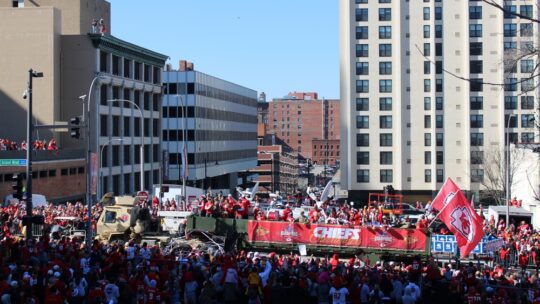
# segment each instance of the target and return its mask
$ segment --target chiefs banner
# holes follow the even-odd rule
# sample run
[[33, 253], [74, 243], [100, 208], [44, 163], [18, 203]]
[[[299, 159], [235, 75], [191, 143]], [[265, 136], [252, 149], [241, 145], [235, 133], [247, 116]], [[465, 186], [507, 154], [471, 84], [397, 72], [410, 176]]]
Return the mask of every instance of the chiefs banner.
[[285, 243], [294, 243], [312, 245], [322, 245], [338, 247], [358, 247], [378, 249], [414, 251], [425, 251], [427, 242], [426, 234], [420, 230], [388, 228], [370, 228], [355, 226], [322, 225], [282, 222], [260, 221], [248, 221], [248, 240], [254, 242]]
[[432, 208], [439, 210], [438, 218], [446, 225], [455, 237], [457, 245], [460, 249], [461, 257], [467, 257], [470, 253], [482, 239], [484, 235], [482, 224], [482, 220], [473, 208], [457, 185], [449, 178], [448, 178], [433, 201]]

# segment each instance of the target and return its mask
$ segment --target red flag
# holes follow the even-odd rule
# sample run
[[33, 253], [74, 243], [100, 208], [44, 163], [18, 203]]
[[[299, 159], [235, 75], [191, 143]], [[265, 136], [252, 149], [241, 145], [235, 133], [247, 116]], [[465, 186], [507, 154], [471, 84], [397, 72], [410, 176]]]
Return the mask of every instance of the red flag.
[[432, 205], [434, 209], [440, 210], [438, 216], [454, 235], [462, 257], [466, 257], [476, 246], [480, 242], [484, 235], [482, 225], [482, 220], [475, 211], [457, 185], [449, 178], [448, 178], [433, 201]]

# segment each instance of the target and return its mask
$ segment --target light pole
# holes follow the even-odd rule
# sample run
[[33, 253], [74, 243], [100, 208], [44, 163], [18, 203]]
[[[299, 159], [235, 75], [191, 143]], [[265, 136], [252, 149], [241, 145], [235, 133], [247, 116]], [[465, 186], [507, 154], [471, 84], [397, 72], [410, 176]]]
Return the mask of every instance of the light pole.
[[144, 116], [143, 112], [139, 106], [137, 104], [130, 100], [124, 99], [109, 99], [111, 100], [107, 100], [107, 102], [125, 102], [130, 104], [137, 108], [140, 113], [141, 119], [141, 135], [140, 156], [140, 192], [144, 191], [144, 142], [145, 138], [144, 133]]
[[[27, 240], [31, 240], [32, 238], [33, 205], [32, 200], [32, 164], [33, 142], [33, 138], [34, 124], [32, 123], [33, 115], [33, 78], [39, 78], [43, 77], [43, 72], [37, 72], [32, 69], [28, 70], [29, 76], [27, 92], [28, 98], [27, 123], [27, 135], [26, 139], [27, 143], [26, 152], [26, 177], [27, 181], [26, 190], [26, 236]], [[26, 98], [26, 94], [25, 93], [22, 98]]]
[[101, 162], [103, 161], [103, 156], [104, 148], [106, 147], [113, 142], [117, 141], [121, 141], [120, 142], [124, 140], [123, 138], [114, 138], [109, 140], [101, 147], [100, 152], [100, 156], [98, 165], [98, 169], [100, 176], [99, 182], [98, 184], [100, 191], [98, 192], [99, 194], [98, 198], [99, 198], [104, 195], [103, 194], [103, 189], [106, 188], [102, 186], [103, 174], [101, 166]]
[[92, 220], [92, 212], [91, 189], [92, 183], [91, 160], [91, 142], [90, 111], [91, 97], [94, 85], [98, 79], [102, 79], [106, 77], [98, 75], [92, 79], [87, 96], [88, 97], [86, 106], [86, 111], [83, 111], [83, 121], [85, 125], [86, 129], [85, 129], [87, 145], [86, 160], [86, 192], [87, 214], [87, 227], [86, 246], [86, 250], [89, 251], [91, 246], [92, 240], [92, 228], [91, 224]]
[[517, 120], [517, 114], [509, 114], [506, 128], [505, 133], [506, 131], [506, 145], [505, 149], [506, 153], [505, 166], [505, 170], [506, 192], [506, 226], [508, 229], [509, 225], [510, 202], [511, 191], [510, 190], [510, 175], [509, 171], [510, 165], [510, 142], [509, 131], [511, 119], [512, 117], [516, 117]]

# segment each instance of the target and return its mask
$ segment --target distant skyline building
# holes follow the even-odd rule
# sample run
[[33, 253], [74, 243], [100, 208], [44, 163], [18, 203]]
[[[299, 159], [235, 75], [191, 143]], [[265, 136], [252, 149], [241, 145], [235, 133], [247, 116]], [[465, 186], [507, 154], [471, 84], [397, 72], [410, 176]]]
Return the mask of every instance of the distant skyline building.
[[[451, 178], [464, 190], [477, 194], [476, 198], [480, 198], [488, 177], [487, 168], [495, 162], [489, 156], [499, 153], [498, 164], [503, 158], [507, 132], [510, 142], [538, 142], [538, 128], [534, 121], [538, 106], [538, 78], [528, 80], [538, 61], [537, 55], [519, 57], [525, 50], [538, 49], [538, 25], [504, 12], [481, 1], [394, 1], [340, 0], [341, 70], [341, 159], [341, 187], [349, 191], [349, 198], [367, 201], [367, 194], [374, 191], [381, 192], [384, 186], [390, 184], [401, 193], [423, 199], [430, 199], [447, 178]], [[506, 10], [539, 19], [537, 2], [532, 0], [504, 2]]]
[[[168, 155], [168, 175], [165, 181], [181, 183], [183, 176], [186, 172], [189, 184], [206, 189], [223, 190], [226, 194], [238, 184], [238, 172], [255, 167], [257, 163], [257, 91], [202, 73], [195, 70], [192, 63], [181, 60], [179, 70], [173, 70], [170, 65], [163, 73], [163, 83], [165, 91], [165, 96], [163, 100], [163, 139], [162, 148]], [[187, 147], [187, 170], [183, 167], [182, 160], [184, 133]]]
[[265, 124], [265, 130], [268, 135], [275, 135], [276, 144], [282, 144], [287, 146], [298, 153], [299, 160], [304, 162], [308, 159], [312, 160], [315, 159], [319, 160], [322, 166], [326, 161], [328, 165], [335, 165], [339, 157], [339, 147], [334, 145], [337, 149], [332, 150], [332, 145], [324, 145], [323, 150], [316, 153], [323, 153], [323, 155], [313, 153], [313, 140], [324, 141], [332, 141], [340, 139], [340, 104], [339, 100], [331, 99], [319, 99], [318, 94], [314, 92], [293, 92], [282, 98], [275, 98], [271, 101], [266, 103], [259, 102], [259, 120]]

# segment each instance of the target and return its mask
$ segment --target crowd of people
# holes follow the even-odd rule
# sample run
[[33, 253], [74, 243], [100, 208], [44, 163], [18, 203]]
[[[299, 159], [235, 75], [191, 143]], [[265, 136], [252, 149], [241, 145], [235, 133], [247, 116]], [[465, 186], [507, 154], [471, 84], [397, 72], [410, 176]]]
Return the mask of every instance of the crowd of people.
[[[11, 150], [27, 150], [27, 144], [25, 140], [20, 143], [7, 139], [0, 138], [0, 151]], [[34, 141], [32, 145], [34, 150], [54, 150], [54, 151], [58, 150], [57, 143], [55, 139], [45, 140], [38, 140], [40, 139]]]
[[[80, 218], [82, 223], [88, 219], [86, 205], [78, 202], [59, 205], [50, 204], [33, 210], [33, 214], [45, 216], [44, 233], [36, 241], [25, 241], [23, 237], [22, 217], [26, 214], [24, 204], [14, 204], [0, 209], [0, 223], [3, 228], [0, 232], [0, 303], [112, 303], [156, 304], [161, 303], [357, 303], [475, 303], [525, 303], [540, 304], [538, 272], [522, 263], [527, 258], [540, 266], [540, 234], [528, 224], [524, 223], [506, 225], [504, 221], [496, 223], [493, 218], [484, 219], [485, 233], [505, 240], [505, 245], [500, 248], [498, 261], [479, 263], [441, 262], [432, 257], [427, 262], [419, 257], [373, 262], [360, 250], [354, 257], [340, 257], [337, 252], [333, 256], [301, 257], [293, 253], [287, 254], [192, 249], [188, 252], [172, 252], [165, 256], [160, 246], [130, 242], [105, 243], [95, 239], [88, 249], [82, 239], [49, 234], [52, 225], [69, 225], [66, 221], [57, 219], [67, 217]], [[257, 220], [269, 220], [260, 201], [251, 202], [242, 196], [236, 201], [232, 196], [206, 195], [195, 202], [188, 204], [171, 200], [160, 201], [154, 197], [147, 205], [155, 216], [158, 210], [186, 210], [205, 216], [248, 218], [252, 212]], [[311, 223], [328, 222], [329, 218], [346, 225], [384, 225], [392, 222], [391, 214], [384, 214], [378, 206], [355, 209], [345, 204], [339, 206], [331, 200], [320, 205], [310, 202], [314, 207], [306, 214], [292, 215], [293, 206], [288, 206], [272, 220], [284, 220]], [[104, 208], [97, 203], [91, 212], [94, 225]], [[424, 224], [431, 218], [433, 212], [428, 204], [420, 207], [425, 211]], [[513, 254], [520, 255], [519, 261], [513, 264], [509, 257]], [[423, 229], [420, 221], [415, 225]]]

